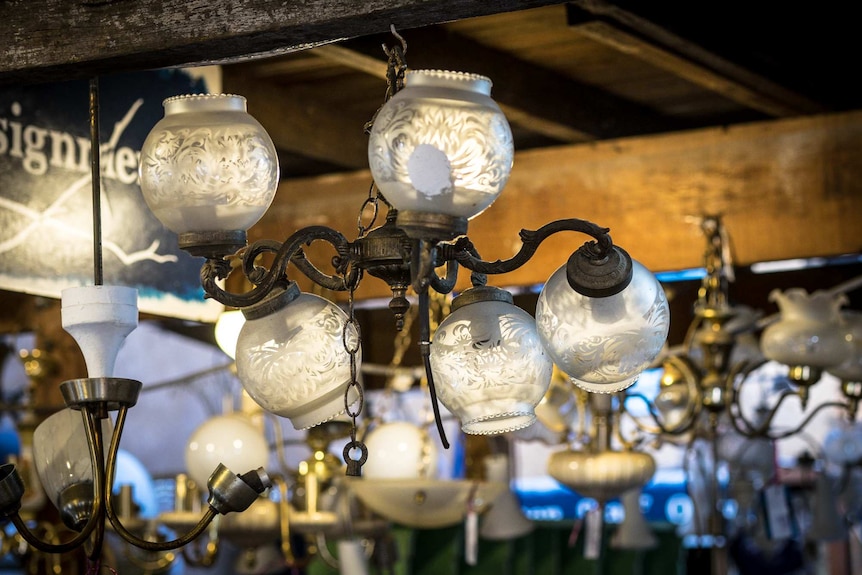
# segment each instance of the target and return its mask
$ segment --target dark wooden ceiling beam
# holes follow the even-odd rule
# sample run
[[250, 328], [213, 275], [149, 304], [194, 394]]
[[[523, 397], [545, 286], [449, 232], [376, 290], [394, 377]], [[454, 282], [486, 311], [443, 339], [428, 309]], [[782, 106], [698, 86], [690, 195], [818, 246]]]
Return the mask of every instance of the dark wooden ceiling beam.
[[[509, 54], [489, 47], [441, 27], [437, 26], [412, 30], [404, 34], [408, 46], [407, 61], [411, 69], [438, 69], [457, 70], [485, 75], [493, 80], [492, 96], [503, 109], [510, 121], [562, 142], [573, 143], [607, 139], [635, 134], [647, 134], [678, 130], [691, 127], [598, 89], [578, 82], [548, 69], [543, 69]], [[381, 41], [372, 37], [343, 42], [342, 46], [369, 57], [381, 52]], [[339, 55], [323, 51], [324, 57], [339, 57]]]
[[684, 39], [666, 29], [659, 24], [605, 0], [573, 0], [566, 5], [569, 24], [594, 40], [658, 67], [743, 105], [773, 117], [788, 117], [796, 115], [822, 113], [827, 111], [823, 106], [704, 48], [689, 39]]
[[554, 0], [498, 0], [492, 3], [469, 0], [310, 0], [303, 2], [285, 2], [281, 0], [146, 0], [109, 2], [89, 0], [7, 0], [0, 3], [0, 19], [3, 23], [3, 56], [0, 60], [0, 85], [76, 79], [114, 72], [218, 63], [257, 56], [291, 52], [341, 39], [388, 31], [393, 24], [400, 30], [464, 18], [560, 3]]
[[[222, 85], [225, 92], [243, 94], [248, 100], [249, 111], [265, 128], [279, 151], [308, 158], [345, 169], [358, 169], [367, 168], [367, 140], [361, 132], [367, 117], [355, 117], [322, 101], [314, 90], [302, 85], [279, 85], [274, 77], [263, 77], [255, 73], [255, 66], [224, 66], [222, 70]], [[345, 137], [345, 131], [355, 127], [358, 137]]]

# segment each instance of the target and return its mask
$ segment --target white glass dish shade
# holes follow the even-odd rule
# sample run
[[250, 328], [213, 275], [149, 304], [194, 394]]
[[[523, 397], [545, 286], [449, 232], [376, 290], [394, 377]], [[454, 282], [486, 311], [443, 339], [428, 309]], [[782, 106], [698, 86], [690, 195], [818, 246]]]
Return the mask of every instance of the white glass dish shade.
[[601, 502], [614, 498], [631, 489], [644, 486], [652, 477], [656, 468], [654, 458], [647, 453], [630, 451], [619, 452], [613, 451], [606, 451], [595, 453], [568, 449], [553, 453], [549, 458], [547, 467], [549, 475], [558, 482], [584, 497], [589, 497]]
[[[33, 440], [33, 458], [40, 481], [50, 501], [59, 508], [58, 502], [61, 494], [66, 488], [78, 483], [92, 484], [94, 476], [86, 434], [81, 412], [70, 408], [66, 408], [53, 414], [40, 423], [34, 431]], [[107, 418], [101, 420], [104, 442], [105, 447], [109, 444], [113, 433], [113, 422]], [[107, 461], [107, 446], [104, 454]]]
[[514, 431], [531, 425], [535, 420], [535, 407], [542, 399], [549, 386], [553, 370], [553, 364], [541, 344], [533, 318], [527, 312], [508, 302], [490, 300], [471, 303], [457, 308], [439, 324], [432, 339], [430, 361], [440, 402], [460, 419], [463, 432], [471, 434], [494, 434]]
[[810, 294], [800, 288], [792, 288], [784, 291], [776, 289], [770, 292], [769, 299], [777, 303], [780, 311], [780, 319], [764, 329], [760, 342], [762, 352], [766, 358], [790, 366], [806, 366], [816, 368], [829, 368], [838, 366], [848, 359], [854, 351], [854, 345], [841, 320], [840, 307], [848, 301], [845, 294], [832, 295], [824, 291], [816, 291]]
[[842, 310], [841, 315], [844, 324], [845, 338], [849, 337], [852, 341], [853, 351], [844, 361], [836, 366], [827, 368], [827, 372], [836, 377], [844, 381], [853, 382], [862, 382], [862, 313], [857, 310]]
[[256, 469], [267, 466], [269, 459], [269, 447], [261, 429], [246, 416], [238, 413], [232, 413], [211, 417], [195, 429], [187, 442], [185, 452], [185, 465], [189, 476], [204, 493], [207, 488], [207, 483], [210, 476], [220, 463], [237, 475]]
[[139, 168], [140, 185], [145, 200], [153, 214], [169, 229], [176, 233], [230, 230], [246, 230], [259, 220], [273, 200], [279, 180], [279, 166], [274, 144], [262, 126], [247, 112], [246, 99], [241, 96], [220, 94], [174, 96], [164, 101], [165, 116], [154, 126], [142, 145]]
[[382, 106], [375, 119], [369, 138], [368, 156], [370, 169], [375, 182], [389, 202], [400, 211], [440, 213], [469, 219], [484, 211], [500, 194], [508, 179], [513, 164], [514, 150], [511, 129], [503, 113], [490, 96], [491, 81], [485, 77], [467, 73], [433, 70], [407, 71], [404, 87]]
[[625, 389], [634, 383], [641, 372], [652, 364], [664, 345], [668, 334], [670, 319], [669, 307], [664, 291], [655, 276], [637, 261], [633, 261], [633, 276], [630, 284], [619, 294], [603, 298], [593, 298], [579, 294], [568, 285], [565, 264], [552, 274], [540, 293], [536, 309], [536, 322], [543, 345], [557, 367], [570, 376], [574, 384], [588, 391], [598, 393], [613, 393]]
[[[295, 429], [300, 430], [309, 428], [329, 420], [345, 411], [344, 393], [351, 381], [350, 360], [343, 337], [347, 316], [338, 306], [321, 297], [303, 292], [293, 301], [271, 314], [255, 319], [247, 319], [240, 332], [236, 348], [237, 375], [249, 396], [265, 410], [290, 419]], [[356, 345], [358, 333], [351, 325], [347, 332], [347, 343], [352, 346]], [[358, 400], [358, 392], [351, 391], [350, 404]], [[361, 357], [361, 348], [356, 355], [358, 372]]]
[[504, 483], [478, 482], [462, 480], [408, 479], [386, 479], [346, 478], [346, 486], [365, 505], [372, 511], [393, 522], [408, 527], [424, 529], [440, 528], [455, 525], [464, 519], [468, 511], [468, 505], [472, 499], [474, 509], [479, 513], [485, 511], [508, 486]]
[[394, 421], [379, 425], [371, 430], [364, 441], [369, 455], [363, 467], [363, 476], [369, 479], [400, 479], [437, 478], [438, 448], [431, 440], [426, 430], [412, 423], [401, 421]]

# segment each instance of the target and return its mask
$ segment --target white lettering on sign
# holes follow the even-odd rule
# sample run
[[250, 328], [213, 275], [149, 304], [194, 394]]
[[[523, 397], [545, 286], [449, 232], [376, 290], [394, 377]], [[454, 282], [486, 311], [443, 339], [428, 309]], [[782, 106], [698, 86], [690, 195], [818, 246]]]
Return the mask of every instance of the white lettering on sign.
[[[0, 156], [6, 156], [21, 160], [22, 166], [27, 173], [38, 176], [46, 174], [49, 168], [57, 168], [84, 173], [90, 171], [90, 139], [64, 132], [36, 125], [22, 123], [19, 119], [23, 112], [21, 104], [14, 101], [10, 107], [10, 116], [6, 117], [0, 116]], [[117, 143], [134, 116], [143, 103], [143, 99], [137, 99], [121, 120], [115, 124], [110, 140], [106, 143], [101, 145], [100, 164], [103, 177], [128, 184], [137, 182], [137, 168], [141, 152], [127, 147], [116, 148]]]

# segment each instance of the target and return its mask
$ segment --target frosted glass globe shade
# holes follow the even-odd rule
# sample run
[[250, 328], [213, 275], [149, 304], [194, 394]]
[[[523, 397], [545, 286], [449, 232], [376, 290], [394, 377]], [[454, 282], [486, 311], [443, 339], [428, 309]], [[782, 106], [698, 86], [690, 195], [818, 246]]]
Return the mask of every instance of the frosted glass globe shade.
[[514, 157], [513, 141], [510, 127], [503, 113], [490, 96], [491, 82], [487, 77], [467, 73], [433, 70], [407, 71], [404, 87], [382, 106], [375, 119], [369, 138], [368, 152], [370, 169], [375, 182], [389, 202], [400, 211], [429, 212], [471, 219], [488, 208], [500, 194], [509, 177]]
[[658, 280], [642, 264], [633, 260], [632, 282], [618, 294], [607, 297], [590, 297], [577, 293], [568, 283], [565, 265], [554, 272], [541, 291], [537, 302], [536, 319], [539, 334], [546, 350], [557, 367], [570, 376], [574, 384], [590, 392], [611, 393], [620, 391], [632, 385], [643, 370], [650, 366], [661, 351], [668, 335], [670, 316], [666, 296]]
[[[40, 423], [34, 431], [33, 440], [33, 458], [40, 481], [48, 497], [61, 512], [60, 496], [65, 489], [79, 483], [92, 485], [94, 477], [86, 434], [81, 412], [70, 408], [66, 408], [53, 414]], [[113, 431], [113, 422], [107, 418], [101, 420], [102, 431], [105, 445], [109, 444]], [[107, 459], [107, 448], [104, 455]]]
[[412, 423], [401, 421], [382, 423], [368, 433], [365, 442], [368, 452], [368, 458], [363, 467], [363, 476], [368, 479], [406, 479], [427, 478], [432, 479], [437, 477], [438, 449], [430, 439], [426, 430]]
[[493, 434], [514, 431], [531, 425], [536, 420], [535, 409], [549, 387], [553, 370], [553, 364], [542, 346], [532, 316], [513, 304], [510, 293], [496, 288], [484, 287], [467, 290], [453, 301], [451, 314], [444, 319], [435, 331], [430, 352], [431, 366], [440, 402], [461, 420], [463, 432], [473, 434]]
[[274, 144], [262, 126], [247, 112], [246, 99], [242, 96], [219, 94], [198, 94], [172, 97], [164, 101], [165, 116], [154, 126], [142, 145], [139, 172], [141, 189], [145, 200], [153, 214], [169, 229], [177, 233], [246, 230], [259, 220], [273, 200], [279, 179], [279, 166]]
[[[345, 346], [344, 332], [348, 317], [338, 306], [321, 297], [292, 290], [273, 295], [259, 305], [243, 309], [246, 319], [238, 337], [236, 349], [236, 368], [241, 384], [252, 399], [265, 410], [290, 419], [295, 429], [306, 429], [327, 421], [345, 411], [345, 392], [351, 381], [350, 356]], [[351, 324], [347, 329], [346, 340], [351, 347], [358, 347], [358, 332]], [[349, 400], [351, 404], [358, 399], [358, 392], [352, 387]], [[361, 350], [356, 350], [357, 371], [361, 360]]]
[[246, 416], [235, 413], [212, 417], [196, 428], [187, 442], [185, 453], [185, 462], [188, 475], [193, 479], [200, 489], [205, 490], [210, 476], [220, 463], [237, 475], [266, 466], [269, 459], [269, 448], [261, 429]]

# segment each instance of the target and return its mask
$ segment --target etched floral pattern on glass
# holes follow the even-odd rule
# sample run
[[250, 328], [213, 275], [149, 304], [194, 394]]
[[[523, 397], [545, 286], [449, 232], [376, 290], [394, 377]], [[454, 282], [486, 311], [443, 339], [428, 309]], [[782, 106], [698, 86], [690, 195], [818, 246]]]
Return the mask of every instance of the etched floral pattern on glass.
[[507, 182], [513, 162], [514, 150], [511, 128], [496, 103], [481, 89], [486, 85], [490, 93], [490, 80], [470, 74], [434, 71], [416, 71], [409, 75], [407, 85], [382, 107], [375, 120], [369, 140], [369, 164], [376, 183], [387, 198], [399, 210], [442, 213], [469, 218], [479, 214], [493, 203]]
[[662, 349], [668, 333], [670, 320], [669, 309], [663, 289], [653, 275], [637, 262], [633, 262], [634, 272], [631, 284], [619, 294], [603, 298], [591, 298], [577, 293], [567, 283], [565, 266], [558, 269], [547, 282], [537, 301], [536, 318], [539, 334], [554, 363], [571, 378], [576, 385], [593, 392], [614, 393], [631, 385], [642, 371], [648, 367]]
[[[265, 410], [291, 419], [296, 429], [303, 429], [326, 421], [344, 411], [344, 393], [351, 380], [350, 356], [344, 343], [355, 349], [359, 334], [353, 325], [347, 327], [346, 338], [343, 338], [347, 316], [340, 308], [321, 297], [303, 293], [295, 300], [277, 312], [262, 318], [247, 321], [240, 333], [237, 344], [237, 373], [246, 391]], [[358, 350], [356, 360], [358, 365], [362, 358]]]
[[526, 427], [535, 420], [534, 410], [549, 386], [553, 367], [549, 357], [545, 353], [536, 332], [534, 320], [528, 313], [511, 304], [495, 301], [471, 303], [456, 310], [441, 323], [434, 334], [431, 352], [431, 364], [440, 401], [461, 420], [464, 432], [476, 434], [500, 433]]
[[[167, 227], [178, 233], [194, 231], [232, 230], [246, 230], [258, 220], [272, 202], [279, 181], [279, 169], [276, 151], [271, 139], [260, 124], [245, 111], [245, 100], [238, 96], [209, 96], [185, 96], [180, 100], [168, 99], [165, 104], [166, 115], [150, 132], [141, 150], [140, 175], [142, 191], [150, 209]], [[173, 110], [172, 104], [182, 105], [178, 111]], [[241, 105], [229, 99], [240, 98]]]

